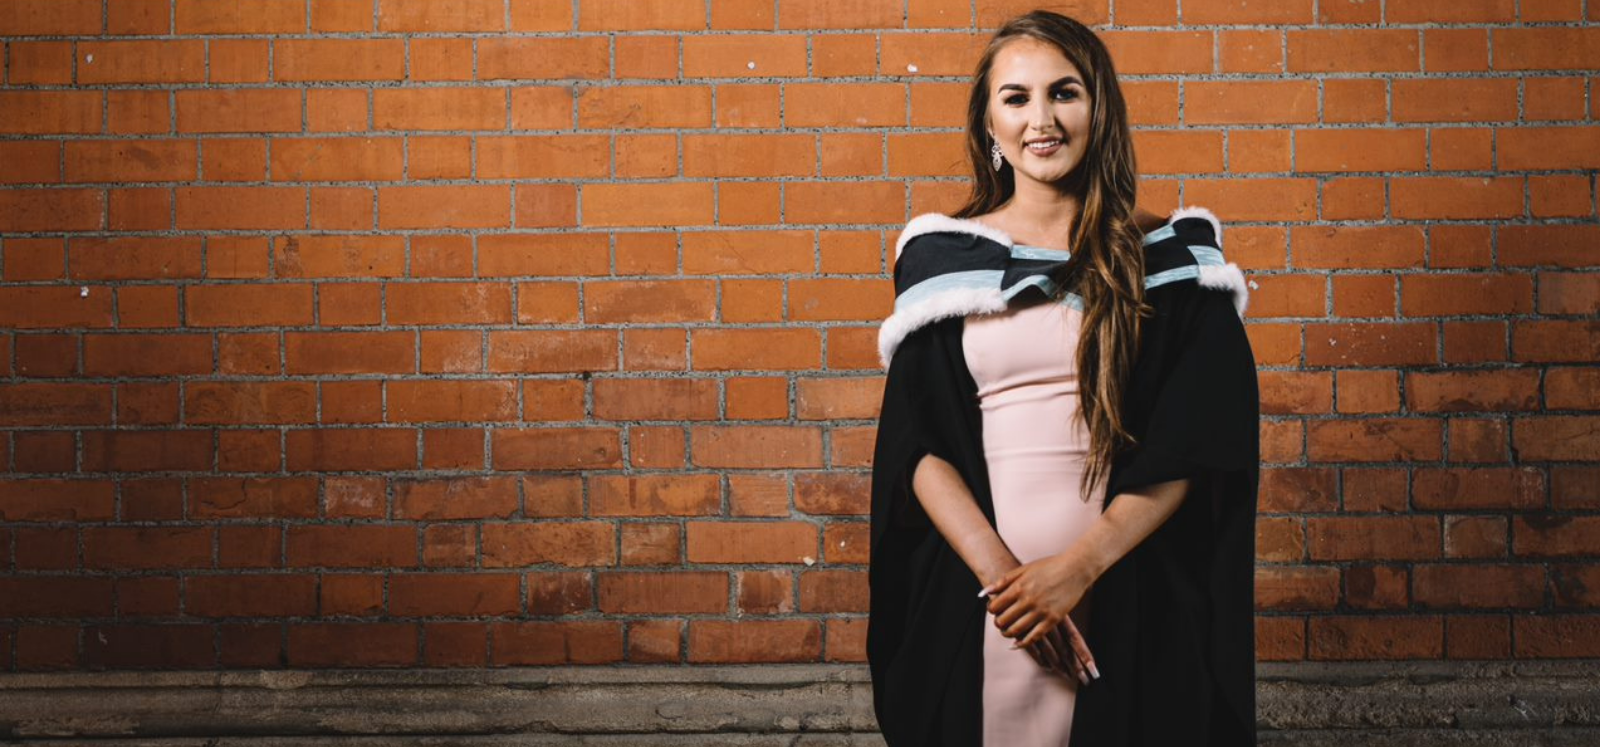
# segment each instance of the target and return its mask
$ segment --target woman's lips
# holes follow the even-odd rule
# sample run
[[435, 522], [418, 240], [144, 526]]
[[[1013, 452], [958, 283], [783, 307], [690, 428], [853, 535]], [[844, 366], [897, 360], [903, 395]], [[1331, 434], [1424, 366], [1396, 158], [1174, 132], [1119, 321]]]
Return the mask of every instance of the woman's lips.
[[1031, 144], [1025, 145], [1025, 150], [1035, 155], [1042, 157], [1047, 157], [1053, 154], [1060, 149], [1062, 145], [1062, 141], [1058, 140], [1052, 141], [1041, 141], [1041, 143], [1047, 142], [1049, 145]]

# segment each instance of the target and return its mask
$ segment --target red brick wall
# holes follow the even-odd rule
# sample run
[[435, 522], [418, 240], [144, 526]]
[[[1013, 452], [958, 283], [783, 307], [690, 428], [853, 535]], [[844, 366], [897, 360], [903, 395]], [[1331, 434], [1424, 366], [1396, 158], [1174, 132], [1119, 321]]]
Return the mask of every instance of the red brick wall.
[[[891, 305], [886, 260], [899, 224], [918, 212], [951, 209], [964, 191], [959, 129], [970, 64], [987, 31], [1028, 3], [939, 0], [0, 0], [6, 74], [0, 96], [0, 614], [0, 668], [489, 665], [538, 663], [860, 661], [864, 634], [865, 492], [879, 386], [874, 327]], [[1588, 97], [1600, 59], [1600, 5], [1580, 1], [1273, 0], [1079, 0], [1056, 5], [1105, 30], [1131, 100], [1147, 208], [1206, 205], [1226, 221], [1225, 249], [1256, 281], [1249, 327], [1262, 368], [1265, 469], [1260, 516], [1259, 637], [1263, 660], [1600, 656], [1600, 374], [1600, 238], [1593, 193], [1600, 138]]]

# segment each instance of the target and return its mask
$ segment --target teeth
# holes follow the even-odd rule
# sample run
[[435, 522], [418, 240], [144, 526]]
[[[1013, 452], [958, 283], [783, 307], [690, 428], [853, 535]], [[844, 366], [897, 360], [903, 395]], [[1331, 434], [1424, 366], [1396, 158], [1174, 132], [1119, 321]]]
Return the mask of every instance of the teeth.
[[1059, 144], [1060, 140], [1052, 140], [1050, 141], [1041, 141], [1028, 144], [1028, 147], [1036, 149], [1047, 149], [1055, 146]]

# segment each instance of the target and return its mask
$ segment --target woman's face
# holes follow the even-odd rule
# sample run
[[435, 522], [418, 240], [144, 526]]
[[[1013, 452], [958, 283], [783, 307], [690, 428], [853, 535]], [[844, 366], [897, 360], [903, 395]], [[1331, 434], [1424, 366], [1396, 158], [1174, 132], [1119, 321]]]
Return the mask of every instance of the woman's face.
[[1018, 184], [1026, 180], [1049, 184], [1058, 183], [1083, 161], [1088, 141], [1091, 107], [1088, 91], [1077, 69], [1056, 46], [1023, 36], [1006, 43], [995, 56], [990, 70], [987, 120], [990, 137], [999, 144], [1005, 159], [1014, 169]]

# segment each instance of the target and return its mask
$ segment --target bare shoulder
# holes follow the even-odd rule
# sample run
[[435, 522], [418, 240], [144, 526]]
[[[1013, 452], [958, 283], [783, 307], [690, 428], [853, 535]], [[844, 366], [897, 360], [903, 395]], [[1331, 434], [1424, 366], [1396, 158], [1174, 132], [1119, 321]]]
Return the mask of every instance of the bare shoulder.
[[1167, 219], [1163, 216], [1155, 213], [1150, 212], [1140, 207], [1136, 207], [1133, 217], [1135, 224], [1142, 233], [1148, 234], [1166, 223]]

